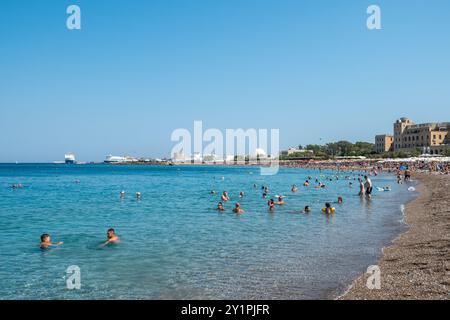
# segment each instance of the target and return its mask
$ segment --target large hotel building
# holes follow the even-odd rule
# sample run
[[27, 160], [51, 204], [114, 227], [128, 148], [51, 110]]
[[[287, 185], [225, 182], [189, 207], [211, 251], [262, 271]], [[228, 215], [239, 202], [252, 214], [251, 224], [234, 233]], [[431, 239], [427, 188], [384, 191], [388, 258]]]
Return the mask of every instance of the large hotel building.
[[376, 152], [381, 153], [391, 151], [397, 152], [400, 151], [409, 151], [419, 149], [428, 154], [443, 154], [446, 149], [450, 147], [450, 123], [434, 123], [414, 124], [414, 122], [407, 118], [401, 118], [394, 123], [394, 135], [385, 134], [383, 135], [377, 135], [375, 138], [375, 146]]

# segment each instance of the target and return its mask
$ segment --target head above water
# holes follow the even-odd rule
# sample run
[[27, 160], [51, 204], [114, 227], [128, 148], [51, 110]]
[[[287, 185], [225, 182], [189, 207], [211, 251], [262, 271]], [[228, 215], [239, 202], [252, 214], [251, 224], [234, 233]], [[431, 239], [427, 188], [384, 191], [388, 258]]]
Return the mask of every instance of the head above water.
[[42, 234], [40, 238], [41, 240], [41, 242], [49, 242], [50, 240], [50, 235], [46, 233], [45, 233], [43, 234]]
[[110, 238], [114, 236], [115, 234], [115, 230], [112, 228], [111, 228], [107, 230], [107, 234], [108, 238]]

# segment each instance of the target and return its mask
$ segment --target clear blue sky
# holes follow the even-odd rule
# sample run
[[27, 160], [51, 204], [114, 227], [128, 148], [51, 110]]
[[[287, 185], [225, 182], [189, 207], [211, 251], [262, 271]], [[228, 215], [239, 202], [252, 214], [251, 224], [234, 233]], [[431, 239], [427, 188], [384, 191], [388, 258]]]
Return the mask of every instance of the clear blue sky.
[[[40, 0], [1, 0], [0, 8], [0, 162], [52, 161], [62, 159], [65, 152], [74, 151], [79, 160], [103, 160], [106, 154], [166, 157], [173, 145], [169, 136], [175, 128], [192, 128], [193, 120], [202, 120], [206, 128], [280, 128], [281, 147], [345, 139], [372, 141], [375, 134], [392, 131], [392, 121], [401, 116], [407, 116], [419, 122], [450, 121], [450, 0], [421, 1], [293, 0], [154, 0], [150, 1], [116, 0]], [[82, 12], [82, 31], [69, 31], [66, 27], [66, 7], [71, 4], [80, 5]], [[366, 9], [371, 4], [379, 4], [382, 10], [382, 31], [369, 31], [366, 27]]]

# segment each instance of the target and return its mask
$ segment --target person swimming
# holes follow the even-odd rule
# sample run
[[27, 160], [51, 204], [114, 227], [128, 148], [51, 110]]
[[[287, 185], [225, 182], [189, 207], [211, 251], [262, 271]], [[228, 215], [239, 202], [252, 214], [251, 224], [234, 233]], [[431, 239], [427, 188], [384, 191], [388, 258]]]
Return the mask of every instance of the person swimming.
[[104, 246], [103, 247], [108, 245], [120, 242], [120, 240], [119, 236], [117, 236], [114, 229], [112, 228], [111, 228], [107, 230], [107, 240], [100, 246]]
[[125, 191], [122, 190], [120, 193], [120, 198], [124, 198], [125, 196]]
[[303, 185], [303, 186], [308, 187], [309, 187], [310, 183], [309, 180], [306, 180]]
[[306, 205], [308, 206], [305, 206], [304, 210], [301, 212], [306, 213], [310, 213], [311, 211], [311, 210], [310, 206]]
[[270, 211], [274, 211], [275, 209], [275, 203], [273, 199], [270, 199], [268, 202], [269, 209]]
[[240, 203], [236, 203], [235, 206], [235, 208], [233, 210], [234, 213], [239, 214], [243, 214], [244, 212], [244, 210], [240, 207]]
[[220, 211], [225, 211], [224, 207], [222, 202], [219, 202], [217, 206], [217, 210]]
[[57, 247], [63, 244], [63, 242], [59, 242], [55, 243], [55, 244], [51, 242], [51, 238], [49, 234], [42, 234], [40, 238], [41, 242], [40, 243], [40, 247], [41, 249], [45, 249]]
[[221, 197], [222, 201], [226, 202], [230, 200], [229, 196], [227, 191], [223, 191], [223, 193]]
[[323, 213], [328, 214], [334, 214], [335, 212], [335, 208], [331, 207], [331, 204], [329, 203], [325, 203], [325, 207], [322, 210]]
[[239, 195], [239, 198], [243, 198], [244, 197], [244, 193], [242, 190]]
[[338, 204], [342, 204], [343, 203], [343, 199], [340, 195], [338, 198]]
[[136, 199], [141, 199], [141, 193], [140, 192], [136, 192]]
[[284, 197], [280, 195], [279, 197], [278, 195], [278, 201], [275, 203], [278, 205], [284, 205], [285, 203], [283, 199], [284, 199]]
[[291, 189], [292, 192], [294, 193], [298, 192], [298, 189], [296, 185], [294, 184]]

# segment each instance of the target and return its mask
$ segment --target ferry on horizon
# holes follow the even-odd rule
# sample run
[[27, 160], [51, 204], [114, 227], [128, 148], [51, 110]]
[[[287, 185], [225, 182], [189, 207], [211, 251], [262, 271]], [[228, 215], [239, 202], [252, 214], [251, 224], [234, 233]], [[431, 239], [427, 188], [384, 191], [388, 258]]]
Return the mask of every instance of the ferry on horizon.
[[65, 164], [75, 164], [76, 162], [75, 154], [71, 153], [67, 153], [66, 155], [65, 153]]

